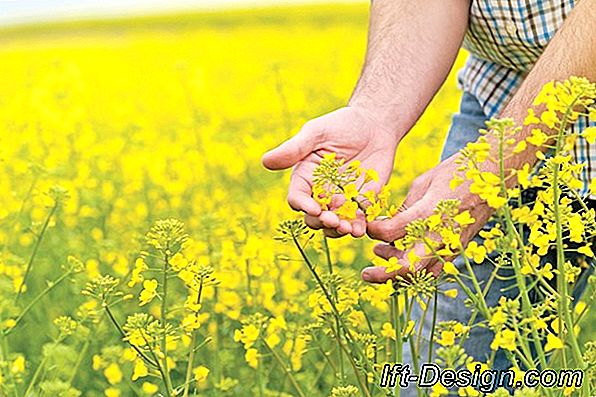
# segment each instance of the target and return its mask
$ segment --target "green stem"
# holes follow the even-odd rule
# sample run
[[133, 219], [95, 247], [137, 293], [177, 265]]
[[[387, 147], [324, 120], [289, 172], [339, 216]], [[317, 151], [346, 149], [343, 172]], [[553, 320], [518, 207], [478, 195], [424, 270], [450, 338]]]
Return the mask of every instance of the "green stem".
[[352, 356], [341, 341], [340, 336], [334, 331], [333, 327], [329, 327], [333, 335], [338, 341], [340, 346], [344, 351], [348, 360], [353, 368], [354, 374], [361, 390], [367, 397], [371, 397], [370, 393], [365, 382], [360, 378], [358, 367]]
[[164, 261], [162, 277], [162, 286], [163, 290], [160, 315], [162, 328], [161, 343], [161, 350], [163, 355], [162, 360], [162, 364], [165, 374], [165, 384], [167, 391], [169, 397], [174, 395], [172, 384], [168, 368], [167, 355], [166, 325], [167, 323], [166, 319], [167, 305], [168, 279], [168, 270], [169, 262], [168, 255], [167, 252], [164, 256]]
[[[394, 293], [392, 297], [392, 322], [396, 333], [395, 338], [395, 354], [395, 363], [402, 363], [403, 357], [403, 351], [401, 333], [401, 314], [399, 310], [399, 294]], [[397, 384], [394, 388], [394, 396], [398, 397], [400, 396], [401, 388]]]
[[[190, 380], [192, 372], [194, 359], [196, 338], [197, 336], [197, 331], [193, 329], [191, 340], [189, 353], [188, 357], [188, 361], [185, 379], [185, 384], [184, 388], [183, 397], [188, 397], [190, 386]], [[200, 306], [202, 292], [203, 288], [204, 279], [202, 277], [200, 280], [196, 304]]]
[[68, 381], [68, 384], [72, 386], [72, 385], [79, 370], [83, 360], [87, 352], [90, 345], [90, 339], [87, 339], [84, 344], [83, 347], [78, 355], [77, 360], [75, 364], [75, 366]]
[[433, 317], [431, 327], [431, 333], [429, 339], [428, 363], [432, 363], [433, 348], [434, 342], [435, 328], [437, 320], [438, 310], [437, 312], [438, 300], [438, 290], [435, 290], [434, 296], [433, 309]]
[[[575, 362], [583, 369], [585, 366], [580, 348], [576, 337], [573, 330], [573, 321], [568, 304], [568, 296], [567, 283], [565, 271], [565, 260], [564, 253], [563, 234], [561, 220], [560, 197], [561, 193], [559, 187], [559, 166], [557, 165], [554, 170], [553, 177], [553, 187], [554, 211], [556, 234], [557, 262], [558, 277], [557, 280], [560, 294], [559, 301], [559, 310], [563, 320], [565, 327], [560, 326], [560, 335], [562, 339], [566, 331], [569, 337]], [[568, 118], [575, 103], [581, 94], [569, 105], [562, 119], [557, 138], [555, 156], [559, 155], [561, 148], [561, 144], [567, 124]]]
[[[333, 274], [333, 266], [329, 247], [328, 242], [326, 236], [324, 236], [323, 239], [326, 260], [328, 267], [329, 275], [332, 276]], [[340, 382], [343, 382], [345, 379], [345, 371], [344, 366], [343, 351], [340, 346], [338, 349], [338, 359], [340, 374]], [[337, 290], [334, 284], [332, 283], [331, 287], [333, 296], [336, 302], [338, 300]], [[340, 334], [340, 325], [339, 320], [335, 317], [336, 326], [339, 334]]]
[[[126, 334], [120, 325], [111, 311], [107, 303], [104, 307], [109, 319], [119, 332], [122, 338], [126, 338]], [[135, 345], [131, 343], [127, 340], [128, 345], [132, 347], [146, 362], [155, 367], [159, 367], [158, 362], [150, 358], [140, 349]]]
[[[521, 273], [521, 266], [517, 252], [513, 252], [512, 259], [517, 285], [520, 292], [523, 304], [522, 311], [527, 318], [533, 318], [532, 307], [524, 277]], [[501, 193], [507, 198], [507, 189], [505, 179], [504, 146], [504, 137], [502, 132], [499, 136], [499, 168]], [[508, 206], [505, 206], [504, 214], [508, 231], [516, 238], [518, 246], [523, 256], [525, 253], [523, 248], [524, 246], [521, 237], [518, 233], [514, 223]], [[531, 332], [534, 339], [534, 343], [542, 368], [546, 368], [546, 359], [537, 330], [532, 326]], [[526, 344], [526, 340], [522, 338], [522, 346]]]
[[31, 270], [34, 261], [39, 249], [40, 244], [47, 229], [50, 221], [52, 217], [56, 211], [58, 207], [58, 202], [56, 201], [45, 220], [41, 230], [37, 237], [33, 250], [29, 259], [27, 265], [23, 279], [20, 284], [14, 301], [15, 305], [17, 303], [25, 285]]
[[295, 390], [300, 397], [306, 397], [300, 386], [296, 380], [292, 373], [287, 367], [281, 358], [273, 348], [272, 349], [262, 336], [261, 339], [265, 347], [269, 350], [292, 384]]
[[72, 271], [68, 271], [64, 273], [54, 281], [50, 283], [46, 288], [31, 301], [20, 314], [15, 320], [15, 326], [9, 329], [10, 330], [5, 331], [5, 335], [9, 334], [19, 325], [22, 320], [35, 305], [46, 295], [52, 290], [56, 287], [72, 273]]

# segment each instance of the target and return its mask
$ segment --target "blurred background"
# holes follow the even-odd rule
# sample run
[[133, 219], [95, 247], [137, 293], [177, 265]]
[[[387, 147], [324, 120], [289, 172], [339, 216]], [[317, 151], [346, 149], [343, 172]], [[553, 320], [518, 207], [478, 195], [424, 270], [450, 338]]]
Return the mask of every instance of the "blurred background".
[[[159, 299], [139, 307], [142, 283], [130, 283], [138, 259], [147, 248], [145, 234], [158, 219], [178, 218], [193, 241], [191, 258], [202, 266], [212, 266], [220, 286], [206, 289], [201, 308], [197, 342], [205, 345], [193, 361], [197, 396], [288, 396], [293, 387], [268, 352], [260, 351], [260, 365], [233, 337], [244, 321], [257, 313], [279, 319], [277, 349], [314, 396], [326, 396], [335, 382], [335, 374], [322, 354], [307, 343], [302, 330], [309, 327], [318, 314], [309, 304], [317, 288], [295, 249], [274, 239], [279, 222], [297, 217], [285, 203], [289, 172], [267, 172], [259, 162], [262, 154], [296, 132], [305, 121], [345, 105], [360, 72], [366, 44], [368, 2], [337, 3], [278, 1], [27, 1], [0, 1], [0, 186], [0, 280], [0, 327], [11, 327], [9, 335], [0, 334], [0, 392], [20, 396], [27, 390], [49, 396], [109, 396], [151, 395], [165, 390], [154, 375], [140, 376], [133, 356], [96, 302], [80, 293], [89, 282], [104, 274], [119, 280], [118, 290], [134, 297], [113, 307], [115, 318], [123, 324], [132, 313], [145, 312], [159, 317]], [[393, 202], [400, 202], [411, 180], [437, 161], [445, 130], [459, 98], [454, 73], [398, 154], [392, 186]], [[346, 238], [329, 242], [329, 256], [343, 285], [373, 297], [384, 293], [360, 282], [359, 271], [371, 262], [371, 241]], [[181, 336], [170, 351], [173, 382], [179, 386], [185, 377], [188, 337], [182, 326], [186, 310], [176, 310], [167, 318]], [[385, 298], [378, 298], [368, 312], [378, 334], [389, 313]], [[188, 291], [181, 282], [173, 279], [168, 302], [180, 308]], [[76, 332], [62, 340], [54, 320], [67, 315], [77, 323]], [[84, 272], [61, 279], [73, 256], [82, 262]], [[321, 253], [321, 236], [317, 235], [311, 254]], [[365, 333], [365, 321], [356, 321], [355, 328]], [[15, 299], [19, 286], [25, 282], [27, 288]]]
[[[171, 0], [167, 1], [159, 0], [106, 0], [102, 1], [84, 0], [0, 0], [0, 24], [5, 25], [27, 22], [52, 21], [73, 19], [156, 14], [166, 12], [208, 10], [228, 8], [239, 8], [260, 7], [270, 5], [277, 5], [275, 6], [325, 3], [325, 1], [317, 0]], [[342, 3], [367, 3], [361, 0], [343, 0]]]

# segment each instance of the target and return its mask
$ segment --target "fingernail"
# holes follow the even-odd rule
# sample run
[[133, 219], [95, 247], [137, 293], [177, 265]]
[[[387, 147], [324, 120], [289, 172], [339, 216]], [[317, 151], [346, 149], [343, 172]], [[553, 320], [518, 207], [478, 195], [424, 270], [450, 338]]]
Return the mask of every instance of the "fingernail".
[[368, 271], [364, 271], [361, 276], [363, 280], [369, 282], [367, 281], [371, 281], [372, 278], [369, 272]]

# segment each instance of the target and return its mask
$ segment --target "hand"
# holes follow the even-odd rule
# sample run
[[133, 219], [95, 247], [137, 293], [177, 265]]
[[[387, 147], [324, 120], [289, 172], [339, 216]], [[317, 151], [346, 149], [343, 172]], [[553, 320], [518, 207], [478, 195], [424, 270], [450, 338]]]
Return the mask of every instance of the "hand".
[[[305, 222], [313, 229], [323, 229], [328, 237], [339, 237], [346, 234], [351, 234], [355, 237], [362, 237], [366, 231], [365, 215], [359, 210], [354, 221], [341, 220], [333, 211], [323, 211], [320, 206], [312, 197], [312, 172], [325, 154], [335, 152], [338, 158], [348, 161], [359, 160], [363, 168], [376, 170], [379, 176], [379, 182], [366, 187], [378, 191], [388, 180], [391, 174], [395, 153], [399, 140], [396, 133], [379, 119], [375, 118], [370, 111], [360, 107], [344, 107], [325, 115], [307, 122], [295, 136], [264, 155], [262, 160], [265, 167], [272, 170], [280, 170], [294, 166], [288, 193], [288, 203], [295, 210], [305, 212]], [[331, 209], [338, 207], [343, 203], [335, 198], [331, 204]]]
[[[369, 237], [387, 242], [392, 242], [405, 236], [405, 226], [414, 220], [429, 217], [440, 200], [448, 199], [457, 199], [461, 202], [460, 212], [468, 210], [476, 222], [466, 227], [461, 234], [462, 243], [464, 247], [480, 230], [489, 219], [493, 211], [489, 206], [476, 195], [469, 192], [469, 183], [464, 183], [453, 191], [448, 185], [458, 166], [455, 162], [458, 153], [422, 175], [414, 181], [402, 206], [403, 211], [386, 220], [373, 221], [367, 225]], [[401, 251], [389, 244], [381, 243], [374, 246], [374, 252], [377, 256], [387, 259], [391, 257], [397, 257], [399, 262], [406, 265], [398, 271], [401, 276], [408, 272], [406, 252]], [[363, 270], [362, 275], [363, 280], [378, 283], [382, 283], [396, 276], [396, 273], [386, 273], [385, 267], [368, 267]], [[416, 266], [417, 270], [426, 269], [437, 276], [442, 268], [442, 262], [435, 258], [421, 260]]]

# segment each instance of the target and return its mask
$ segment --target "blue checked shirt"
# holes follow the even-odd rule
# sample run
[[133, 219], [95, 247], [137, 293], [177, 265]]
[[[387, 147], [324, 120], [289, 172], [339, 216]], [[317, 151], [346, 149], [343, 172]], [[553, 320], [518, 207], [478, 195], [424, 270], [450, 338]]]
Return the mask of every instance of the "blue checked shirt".
[[[468, 30], [464, 39], [464, 47], [471, 53], [458, 78], [462, 89], [476, 97], [488, 117], [497, 116], [518, 88], [525, 77], [574, 6], [578, 0], [473, 0], [471, 4]], [[580, 176], [585, 185], [581, 192], [584, 196], [589, 194], [588, 186], [591, 179], [596, 178], [596, 145], [591, 145], [584, 139], [580, 137], [574, 149], [576, 162], [586, 164]], [[596, 125], [595, 121], [582, 116], [572, 128], [580, 131], [590, 125]]]

